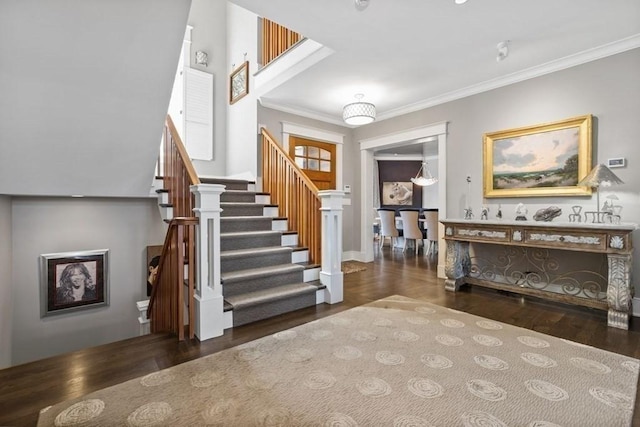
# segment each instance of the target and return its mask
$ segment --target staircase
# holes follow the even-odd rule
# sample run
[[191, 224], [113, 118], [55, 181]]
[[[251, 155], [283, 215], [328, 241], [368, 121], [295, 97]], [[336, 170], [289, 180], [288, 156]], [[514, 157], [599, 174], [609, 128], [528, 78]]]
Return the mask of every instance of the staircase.
[[[320, 265], [308, 263], [308, 248], [298, 247], [297, 233], [287, 229], [287, 218], [278, 217], [278, 206], [270, 204], [269, 194], [256, 192], [254, 183], [242, 180], [204, 178], [200, 177], [201, 184], [220, 184], [227, 188], [221, 196], [220, 243], [220, 277], [223, 291], [225, 315], [231, 314], [233, 327], [239, 326], [303, 308], [316, 305], [318, 300], [317, 293], [325, 287], [319, 281]], [[165, 221], [171, 220], [172, 210], [165, 190], [157, 190], [160, 210]]]

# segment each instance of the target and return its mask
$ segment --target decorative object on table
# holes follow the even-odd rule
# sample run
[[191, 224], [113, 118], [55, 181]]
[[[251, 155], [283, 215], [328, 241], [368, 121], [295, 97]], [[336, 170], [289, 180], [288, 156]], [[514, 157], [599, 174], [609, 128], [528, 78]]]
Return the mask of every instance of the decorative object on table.
[[623, 184], [624, 182], [613, 173], [608, 167], [603, 164], [597, 164], [586, 177], [579, 182], [579, 185], [593, 189], [596, 191], [596, 211], [589, 211], [585, 212], [585, 221], [588, 221], [588, 214], [592, 215], [592, 223], [603, 223], [606, 213], [601, 210], [599, 199], [599, 193], [600, 187], [607, 187], [616, 184]]
[[573, 205], [575, 206], [572, 206], [572, 212], [569, 216], [569, 221], [572, 222], [580, 222], [582, 221], [582, 217], [581, 213], [582, 211], [582, 207], [577, 205]]
[[487, 206], [483, 206], [481, 210], [481, 214], [480, 219], [483, 220], [487, 220], [488, 218], [489, 209]]
[[[614, 194], [609, 194], [606, 198], [610, 200], [608, 206], [607, 210], [611, 212], [608, 216], [609, 221], [613, 223], [620, 223], [621, 217], [622, 206], [615, 204], [617, 203], [613, 202], [620, 199]], [[605, 203], [606, 205], [606, 200]]]
[[86, 251], [44, 254], [40, 256], [41, 310], [41, 317], [65, 313], [73, 311], [100, 307], [109, 305], [108, 249]]
[[484, 197], [512, 197], [586, 195], [591, 194], [591, 189], [578, 184], [588, 173], [591, 163], [592, 139], [592, 115], [586, 115], [555, 122], [495, 132], [485, 134], [483, 141], [484, 166], [483, 181]]
[[249, 93], [249, 62], [245, 60], [244, 63], [232, 71], [230, 78], [229, 88], [230, 92], [230, 96], [229, 98], [230, 104], [233, 104], [245, 96]]
[[466, 207], [464, 210], [464, 219], [471, 219], [473, 218], [473, 214], [472, 209], [470, 205], [471, 182], [471, 176], [467, 175], [466, 179], [467, 185], [467, 192], [465, 198], [466, 203]]
[[523, 203], [519, 203], [516, 207], [515, 211], [516, 215], [515, 220], [518, 221], [525, 221], [527, 220], [526, 216], [528, 212], [528, 210]]
[[[411, 182], [416, 185], [421, 186], [429, 186], [434, 184], [438, 182], [438, 179], [432, 176], [432, 175], [426, 166], [426, 162], [423, 162], [420, 169], [414, 178], [411, 178]], [[427, 176], [422, 175], [423, 170]]]
[[498, 219], [502, 219], [502, 213], [501, 206], [499, 203], [496, 215], [497, 220]]
[[547, 222], [551, 221], [562, 214], [562, 209], [556, 206], [551, 206], [547, 208], [540, 209], [534, 214], [533, 219], [536, 221], [542, 221]]

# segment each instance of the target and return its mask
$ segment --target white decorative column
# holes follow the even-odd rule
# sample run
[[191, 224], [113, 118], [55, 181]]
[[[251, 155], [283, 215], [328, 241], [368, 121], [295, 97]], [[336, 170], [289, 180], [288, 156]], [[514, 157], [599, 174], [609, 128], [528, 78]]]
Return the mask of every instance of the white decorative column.
[[325, 293], [325, 302], [332, 304], [343, 301], [343, 274], [341, 270], [342, 246], [342, 217], [344, 192], [335, 190], [325, 190], [317, 192], [321, 200], [322, 230], [322, 260], [320, 276], [320, 282], [326, 286]]
[[195, 311], [196, 324], [195, 329], [195, 334], [201, 341], [223, 335], [224, 329], [223, 315], [224, 315], [223, 305], [222, 286], [220, 280], [220, 218], [222, 210], [220, 206], [220, 196], [225, 190], [225, 185], [209, 184], [200, 184], [189, 187], [191, 191], [195, 196], [195, 206], [193, 210], [199, 219], [196, 236], [196, 257], [197, 261], [196, 280]]

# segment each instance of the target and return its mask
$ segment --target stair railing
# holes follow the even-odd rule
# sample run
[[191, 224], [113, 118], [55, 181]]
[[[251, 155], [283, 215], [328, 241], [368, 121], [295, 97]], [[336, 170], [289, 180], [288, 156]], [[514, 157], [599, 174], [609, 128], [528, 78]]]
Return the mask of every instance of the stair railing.
[[271, 202], [278, 205], [279, 215], [288, 219], [289, 229], [297, 232], [299, 244], [308, 248], [309, 252], [309, 262], [321, 264], [322, 225], [320, 208], [321, 203], [316, 186], [302, 171], [275, 140], [275, 139], [266, 129], [262, 128], [262, 180], [263, 191], [269, 193], [271, 197]]
[[[164, 154], [162, 165], [163, 187], [168, 190], [169, 201], [173, 208], [173, 218], [170, 223], [166, 236], [155, 281], [149, 303], [147, 314], [151, 321], [151, 332], [170, 332], [178, 334], [180, 340], [184, 339], [185, 323], [189, 325], [188, 336], [193, 339], [195, 326], [194, 297], [196, 270], [195, 237], [198, 218], [194, 216], [195, 198], [190, 189], [191, 185], [198, 185], [200, 181], [171, 118], [167, 115], [163, 135], [163, 150]], [[186, 304], [188, 316], [185, 321], [184, 309]]]
[[[195, 228], [198, 223], [198, 218], [177, 217], [172, 219], [169, 225], [162, 251], [155, 282], [153, 286], [147, 314], [151, 321], [151, 332], [169, 332], [177, 334], [179, 340], [185, 340], [185, 323], [188, 324], [188, 337], [193, 339], [195, 324], [194, 298], [195, 280]], [[185, 304], [187, 311], [187, 319], [185, 322]]]
[[263, 68], [272, 62], [278, 57], [304, 38], [301, 35], [278, 24], [265, 18], [261, 18], [261, 24], [260, 63]]
[[200, 184], [200, 181], [189, 156], [170, 116], [167, 116], [165, 124], [164, 135], [164, 150], [163, 183], [165, 189], [169, 190], [169, 200], [173, 208], [174, 217], [193, 217], [193, 209], [195, 206], [194, 196], [190, 193], [190, 186]]

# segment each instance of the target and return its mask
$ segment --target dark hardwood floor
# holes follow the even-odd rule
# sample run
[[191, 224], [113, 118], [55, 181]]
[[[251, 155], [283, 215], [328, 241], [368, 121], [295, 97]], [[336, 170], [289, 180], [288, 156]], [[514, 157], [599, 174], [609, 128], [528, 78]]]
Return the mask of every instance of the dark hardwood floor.
[[[420, 255], [403, 254], [401, 250], [391, 250], [386, 246], [380, 253], [376, 248], [376, 260], [366, 265], [366, 270], [344, 276], [344, 302], [336, 305], [320, 305], [230, 330], [221, 337], [203, 342], [178, 342], [175, 337], [164, 335], [149, 335], [70, 353], [35, 362], [0, 370], [0, 426], [35, 426], [41, 408], [162, 369], [178, 364], [329, 315], [385, 297], [396, 294], [423, 300], [488, 318], [630, 356], [640, 358], [640, 319], [632, 319], [629, 331], [607, 328], [605, 311], [570, 306], [477, 287], [465, 287], [459, 293], [445, 292], [443, 280], [436, 278], [436, 259]], [[637, 398], [633, 426], [640, 424]]]

